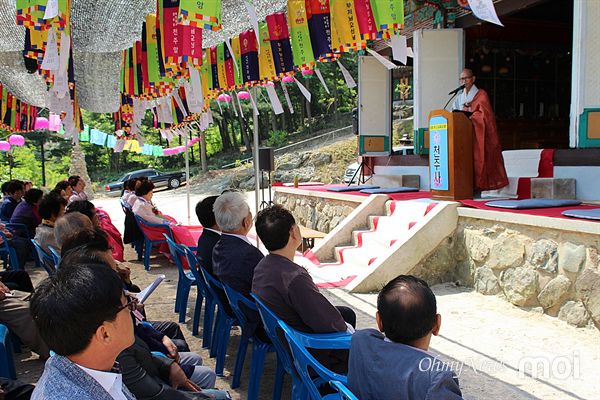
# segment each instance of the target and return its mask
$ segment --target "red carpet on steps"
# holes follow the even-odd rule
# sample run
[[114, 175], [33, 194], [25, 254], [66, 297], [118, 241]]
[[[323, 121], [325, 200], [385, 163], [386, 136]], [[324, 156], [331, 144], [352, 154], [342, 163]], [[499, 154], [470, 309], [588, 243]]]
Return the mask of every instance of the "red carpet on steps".
[[586, 219], [567, 217], [560, 214], [564, 211], [574, 209], [579, 209], [581, 210], [598, 208], [598, 205], [587, 205], [583, 204], [578, 206], [558, 207], [533, 209], [511, 209], [492, 207], [487, 206], [484, 204], [492, 199], [483, 201], [479, 200], [465, 200], [459, 201], [465, 206], [484, 210], [505, 212], [530, 215], [549, 217], [568, 219], [576, 220], [593, 221]]

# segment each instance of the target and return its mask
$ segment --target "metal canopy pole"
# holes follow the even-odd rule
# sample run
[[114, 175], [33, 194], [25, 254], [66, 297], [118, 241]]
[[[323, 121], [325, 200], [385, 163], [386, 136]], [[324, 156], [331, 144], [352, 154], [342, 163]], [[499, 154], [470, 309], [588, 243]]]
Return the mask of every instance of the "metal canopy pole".
[[186, 187], [187, 209], [187, 225], [191, 225], [190, 201], [190, 189], [189, 158], [189, 149], [187, 145], [188, 143], [188, 132], [186, 129], [184, 134], [185, 156], [185, 160], [186, 182]]
[[[252, 88], [254, 99], [257, 104], [255, 109], [253, 106], [253, 131], [254, 137], [253, 156], [254, 160], [253, 161], [255, 177], [255, 211], [257, 214], [259, 210], [260, 200], [260, 194], [259, 165], [258, 161], [259, 143], [258, 109], [257, 111], [258, 101], [257, 96], [258, 92], [256, 87]], [[257, 248], [259, 244], [259, 239], [257, 234]]]

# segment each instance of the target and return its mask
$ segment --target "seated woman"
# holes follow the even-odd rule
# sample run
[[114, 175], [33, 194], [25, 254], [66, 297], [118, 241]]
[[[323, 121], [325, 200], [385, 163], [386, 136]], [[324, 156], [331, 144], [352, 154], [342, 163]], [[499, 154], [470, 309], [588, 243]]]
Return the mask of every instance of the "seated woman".
[[72, 189], [73, 194], [69, 197], [69, 203], [76, 201], [84, 200], [88, 200], [88, 196], [84, 191], [86, 185], [83, 179], [79, 176], [75, 175], [68, 178], [68, 182]]
[[112, 254], [115, 259], [119, 261], [124, 261], [124, 247], [120, 232], [114, 226], [105, 212], [101, 210], [97, 210], [93, 203], [86, 200], [74, 201], [67, 206], [66, 213], [79, 212], [89, 217], [95, 227], [99, 228], [107, 234], [110, 245], [112, 249]]
[[17, 206], [12, 214], [10, 222], [13, 223], [18, 223], [26, 225], [28, 234], [30, 238], [34, 237], [36, 228], [41, 222], [41, 218], [38, 212], [38, 207], [44, 193], [39, 189], [31, 189], [24, 194], [23, 199]]
[[58, 194], [64, 198], [68, 202], [69, 200], [73, 194], [73, 192], [72, 188], [67, 180], [65, 180], [56, 184], [55, 188], [51, 191]]
[[131, 206], [128, 202], [129, 198], [133, 195], [135, 195], [135, 191], [137, 180], [138, 179], [131, 179], [127, 181], [126, 181], [124, 185], [124, 190], [120, 200], [121, 200], [121, 202], [122, 206], [131, 208]]
[[134, 188], [132, 192], [128, 198], [127, 202], [129, 205], [131, 209], [132, 209], [134, 205], [138, 198], [136, 194], [137, 189], [138, 189], [143, 182], [147, 182], [148, 178], [144, 176], [144, 177], [135, 178], [135, 183], [133, 186]]
[[41, 224], [36, 228], [35, 239], [38, 244], [43, 248], [46, 253], [51, 254], [48, 246], [52, 246], [55, 250], [60, 250], [55, 236], [54, 225], [57, 219], [63, 215], [68, 201], [55, 192], [51, 192], [45, 196], [44, 196], [39, 206], [39, 213], [42, 219]]
[[156, 224], [166, 224], [170, 225], [176, 223], [162, 214], [153, 204], [151, 200], [153, 196], [153, 190], [156, 186], [150, 181], [143, 181], [137, 189], [135, 193], [138, 198], [133, 207], [133, 213], [149, 223]]

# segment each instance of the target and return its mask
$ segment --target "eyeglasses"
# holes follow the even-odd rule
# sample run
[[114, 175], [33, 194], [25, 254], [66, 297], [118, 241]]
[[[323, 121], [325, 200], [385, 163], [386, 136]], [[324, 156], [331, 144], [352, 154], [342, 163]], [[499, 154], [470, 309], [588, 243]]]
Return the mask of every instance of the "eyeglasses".
[[468, 76], [470, 77], [460, 77], [459, 81], [465, 81], [473, 78], [473, 76]]
[[137, 298], [130, 298], [130, 301], [123, 305], [117, 308], [117, 310], [116, 314], [120, 313], [123, 310], [127, 308], [129, 308], [129, 311], [134, 311], [136, 310], [136, 306], [138, 301]]

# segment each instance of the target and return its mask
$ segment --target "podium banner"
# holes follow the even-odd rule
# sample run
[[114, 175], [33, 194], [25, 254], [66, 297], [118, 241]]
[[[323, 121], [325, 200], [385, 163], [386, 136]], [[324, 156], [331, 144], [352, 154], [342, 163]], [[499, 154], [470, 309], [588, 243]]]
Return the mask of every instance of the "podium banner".
[[429, 154], [430, 158], [429, 162], [430, 166], [430, 186], [432, 190], [449, 190], [449, 170], [448, 166], [449, 160], [448, 156], [449, 152], [448, 145], [448, 120], [442, 116], [436, 116], [430, 119], [429, 133], [430, 137], [430, 150]]

